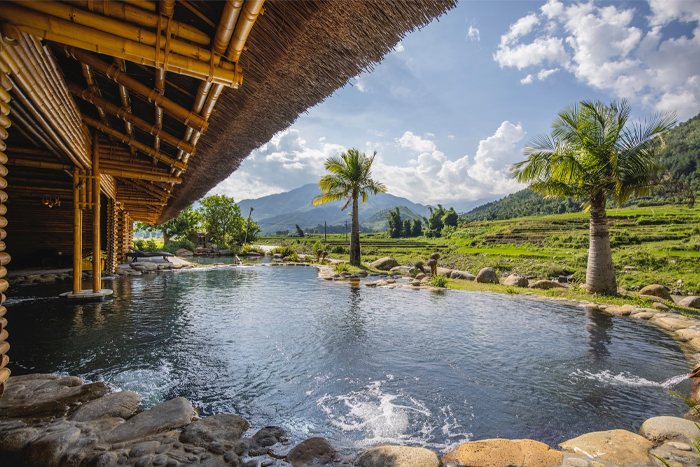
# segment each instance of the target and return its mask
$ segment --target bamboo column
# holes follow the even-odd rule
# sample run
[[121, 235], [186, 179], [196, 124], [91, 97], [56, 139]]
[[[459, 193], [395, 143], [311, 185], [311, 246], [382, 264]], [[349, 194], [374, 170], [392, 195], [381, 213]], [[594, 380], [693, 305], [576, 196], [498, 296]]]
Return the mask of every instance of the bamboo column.
[[92, 162], [93, 178], [92, 180], [93, 184], [93, 205], [92, 203], [93, 212], [93, 292], [98, 293], [101, 289], [101, 274], [102, 266], [100, 238], [100, 186], [101, 178], [99, 170], [99, 139], [97, 131], [93, 132], [93, 158]]
[[[7, 310], [2, 304], [6, 298], [4, 294], [10, 284], [4, 279], [0, 279], [0, 398], [4, 392], [4, 382], [10, 377], [10, 370], [6, 367], [9, 362], [9, 358], [6, 354], [10, 347], [6, 341], [8, 334], [5, 329], [7, 325], [7, 321], [4, 317]], [[7, 105], [11, 99], [8, 92], [11, 88], [0, 87], [0, 114], [3, 118], [0, 121], [0, 170], [3, 189], [6, 184], [4, 177], [7, 173], [5, 166], [8, 157], [2, 152], [7, 148], [4, 141], [8, 136], [7, 127], [8, 129], [11, 123], [9, 117], [10, 110]], [[7, 197], [6, 192], [0, 190], [0, 240], [4, 239], [6, 235], [5, 228], [7, 224], [7, 220], [4, 216], [7, 210], [5, 204]], [[0, 241], [0, 278], [6, 277], [7, 271], [4, 266], [9, 263], [10, 258], [9, 254], [5, 252], [5, 245], [4, 241]], [[1, 83], [9, 83], [4, 74], [0, 72]]]
[[106, 272], [109, 274], [113, 274], [116, 269], [116, 252], [117, 244], [116, 240], [117, 232], [117, 219], [116, 204], [115, 200], [110, 198], [107, 205], [107, 242], [106, 249], [107, 253], [106, 264]]
[[82, 286], [82, 212], [80, 206], [81, 199], [80, 184], [80, 174], [78, 168], [74, 168], [73, 175], [73, 198], [74, 202], [73, 209], [73, 227], [74, 231], [73, 248], [73, 293], [81, 292]]

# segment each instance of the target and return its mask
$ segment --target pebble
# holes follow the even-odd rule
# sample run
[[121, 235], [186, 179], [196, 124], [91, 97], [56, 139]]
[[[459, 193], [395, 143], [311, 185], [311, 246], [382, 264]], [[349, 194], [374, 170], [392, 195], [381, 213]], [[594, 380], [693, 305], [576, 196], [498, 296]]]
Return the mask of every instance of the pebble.
[[153, 460], [153, 465], [156, 466], [160, 466], [166, 464], [167, 460], [168, 461], [167, 457], [162, 455], [157, 455]]
[[172, 459], [168, 461], [167, 466], [168, 467], [176, 467], [180, 464], [175, 460], [172, 460]]
[[152, 458], [152, 456], [145, 456], [138, 459], [137, 459], [134, 465], [136, 467], [145, 467], [151, 462]]
[[166, 451], [170, 448], [170, 446], [166, 444], [164, 444], [157, 448], [155, 452], [156, 454], [160, 454]]

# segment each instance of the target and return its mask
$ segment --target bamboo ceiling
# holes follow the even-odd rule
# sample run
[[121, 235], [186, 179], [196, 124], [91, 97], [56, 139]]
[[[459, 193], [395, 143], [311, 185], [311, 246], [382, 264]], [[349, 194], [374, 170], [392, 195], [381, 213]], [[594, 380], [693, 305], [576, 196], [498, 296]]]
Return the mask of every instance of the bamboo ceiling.
[[[379, 61], [407, 32], [424, 25], [454, 6], [454, 0], [408, 0], [296, 1], [254, 0], [151, 2], [142, 0], [112, 1], [70, 1], [16, 1], [0, 3], [1, 42], [0, 67], [3, 88], [11, 91], [12, 142], [6, 152], [17, 180], [43, 177], [46, 190], [69, 191], [73, 168], [88, 171], [92, 168], [92, 139], [97, 135], [104, 195], [117, 200], [135, 219], [154, 223], [168, 221], [238, 168], [244, 157], [295, 121], [300, 113], [325, 99], [350, 79]], [[24, 196], [20, 185], [15, 186], [16, 196]]]

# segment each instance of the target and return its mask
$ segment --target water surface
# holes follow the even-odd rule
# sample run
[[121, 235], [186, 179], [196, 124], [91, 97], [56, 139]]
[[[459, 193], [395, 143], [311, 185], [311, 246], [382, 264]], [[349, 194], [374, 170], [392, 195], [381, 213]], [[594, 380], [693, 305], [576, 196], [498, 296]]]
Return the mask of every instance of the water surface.
[[[659, 382], [689, 370], [677, 343], [655, 327], [640, 322], [587, 312], [577, 307], [497, 294], [450, 291], [440, 294], [424, 291], [359, 288], [318, 280], [316, 268], [247, 266], [170, 272], [117, 279], [104, 285], [114, 289], [115, 299], [101, 303], [77, 305], [53, 298], [71, 284], [12, 286], [7, 304], [13, 373], [61, 372], [113, 383], [120, 388], [141, 393], [149, 407], [179, 395], [190, 399], [204, 415], [226, 412], [242, 415], [256, 428], [272, 424], [288, 429], [292, 442], [321, 435], [347, 451], [382, 442], [420, 445], [442, 450], [460, 441], [499, 437], [536, 439], [552, 445], [589, 431], [621, 428], [636, 432], [646, 417], [684, 414], [684, 402], [669, 395]], [[675, 390], [688, 394], [687, 381]]]

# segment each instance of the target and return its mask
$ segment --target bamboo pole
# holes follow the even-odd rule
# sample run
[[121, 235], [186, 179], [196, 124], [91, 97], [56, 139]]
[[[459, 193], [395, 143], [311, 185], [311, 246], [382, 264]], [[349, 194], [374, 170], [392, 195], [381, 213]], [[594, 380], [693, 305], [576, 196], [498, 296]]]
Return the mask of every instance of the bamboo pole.
[[[88, 86], [91, 91], [97, 95], [100, 95], [99, 87], [98, 87], [93, 75], [92, 70], [87, 64], [81, 63], [82, 73]], [[105, 109], [96, 105], [95, 106], [103, 124], [108, 125], [109, 121]]]
[[[155, 63], [157, 52], [156, 48], [64, 20], [19, 6], [14, 4], [4, 3], [0, 13], [0, 18], [15, 24], [19, 29], [36, 36], [55, 41], [73, 45], [99, 53], [103, 53], [143, 64]], [[213, 66], [210, 62], [188, 57], [170, 52], [168, 60], [163, 66], [168, 70], [199, 78], [206, 77], [228, 86], [238, 86], [239, 82], [239, 76], [235, 69], [228, 69], [222, 66]]]
[[188, 153], [193, 153], [195, 149], [193, 145], [179, 139], [164, 131], [156, 125], [152, 125], [130, 113], [127, 109], [118, 106], [101, 97], [91, 90], [85, 89], [73, 83], [69, 82], [67, 85], [70, 92], [117, 117], [132, 124], [138, 128], [150, 134], [158, 137], [169, 144]]
[[[0, 396], [4, 393], [5, 385], [5, 381], [9, 378], [11, 371], [6, 367], [9, 362], [9, 358], [6, 354], [9, 349], [9, 345], [6, 341], [8, 334], [4, 328], [7, 326], [7, 320], [3, 317], [6, 312], [6, 308], [0, 305]], [[0, 278], [5, 276], [8, 272], [4, 266], [10, 261], [10, 255], [5, 252], [5, 242], [0, 242], [2, 244], [0, 250]], [[7, 210], [5, 204], [7, 199], [7, 195], [4, 191], [0, 191], [0, 216], [4, 216]], [[5, 301], [5, 297], [4, 293], [10, 284], [4, 279], [0, 279], [0, 304]], [[4, 239], [6, 234], [5, 229], [7, 222], [5, 217], [0, 217], [0, 239]], [[7, 157], [4, 153], [0, 152], [0, 167], [6, 175], [7, 171], [4, 164], [7, 162]], [[6, 103], [10, 101], [9, 93], [5, 99], [4, 95], [0, 96], [0, 100]], [[0, 72], [1, 78], [5, 78], [4, 74]], [[5, 133], [2, 138], [3, 140], [7, 137]]]
[[227, 0], [225, 4], [217, 30], [212, 45], [212, 51], [218, 54], [224, 54], [229, 43], [234, 30], [234, 26], [239, 16], [243, 4], [243, 0]]
[[83, 114], [83, 121], [87, 124], [106, 134], [114, 137], [129, 145], [133, 146], [137, 149], [149, 155], [170, 166], [177, 167], [183, 171], [187, 166], [181, 162], [171, 158], [132, 138], [104, 125], [98, 121]]
[[82, 212], [80, 208], [80, 200], [81, 196], [79, 192], [80, 184], [80, 175], [78, 169], [74, 167], [73, 176], [73, 200], [74, 198], [73, 215], [73, 293], [77, 293], [81, 291], [82, 285]]
[[197, 131], [205, 131], [208, 125], [205, 119], [193, 112], [166, 98], [135, 79], [122, 72], [119, 68], [104, 62], [92, 54], [83, 50], [73, 47], [65, 47], [65, 51], [76, 59], [91, 66], [94, 69], [104, 74], [109, 78], [118, 83], [123, 85], [130, 90], [156, 104], [163, 108], [165, 112]]
[[238, 62], [250, 32], [262, 9], [265, 0], [246, 0], [245, 2], [231, 40], [226, 53], [226, 58], [233, 62]]
[[95, 131], [93, 135], [93, 165], [92, 163], [93, 172], [93, 210], [93, 277], [92, 281], [93, 285], [93, 292], [98, 293], [101, 289], [101, 279], [102, 261], [101, 257], [100, 216], [100, 181], [101, 181], [99, 169], [99, 142], [98, 135]]
[[[128, 113], [132, 113], [131, 106], [129, 96], [129, 92], [127, 88], [119, 83], [119, 92], [122, 106]], [[121, 59], [115, 58], [114, 61], [115, 66], [119, 67], [120, 71], [126, 72], [126, 66], [125, 61]], [[131, 137], [134, 137], [133, 129], [131, 123], [125, 120], [124, 122], [126, 134]], [[136, 157], [136, 150], [134, 147], [130, 147], [130, 153], [132, 157]]]
[[[99, 0], [81, 1], [71, 1], [65, 2], [74, 5], [79, 6], [84, 9], [90, 9], [105, 16], [112, 17], [142, 26], [154, 29], [157, 27], [158, 15], [135, 6], [130, 5], [125, 2], [120, 2]], [[210, 45], [210, 39], [208, 35], [201, 31], [191, 26], [181, 22], [173, 21], [173, 34], [176, 36], [194, 43], [206, 46]]]
[[71, 170], [73, 166], [65, 164], [56, 163], [44, 161], [31, 160], [27, 159], [15, 158], [8, 160], [6, 164], [10, 166], [28, 167], [45, 169], [62, 170]]
[[[85, 11], [65, 4], [53, 1], [23, 1], [11, 0], [16, 4], [40, 13], [79, 25], [91, 28], [97, 31], [109, 34], [148, 46], [156, 47], [158, 42], [156, 33], [133, 25]], [[189, 43], [178, 40], [172, 40], [169, 45], [168, 53], [174, 53], [206, 62], [211, 60], [211, 51]]]
[[159, 174], [129, 170], [120, 170], [108, 168], [102, 168], [100, 173], [110, 175], [117, 177], [154, 181], [159, 181], [178, 184], [182, 182], [182, 178], [175, 177], [165, 174]]

